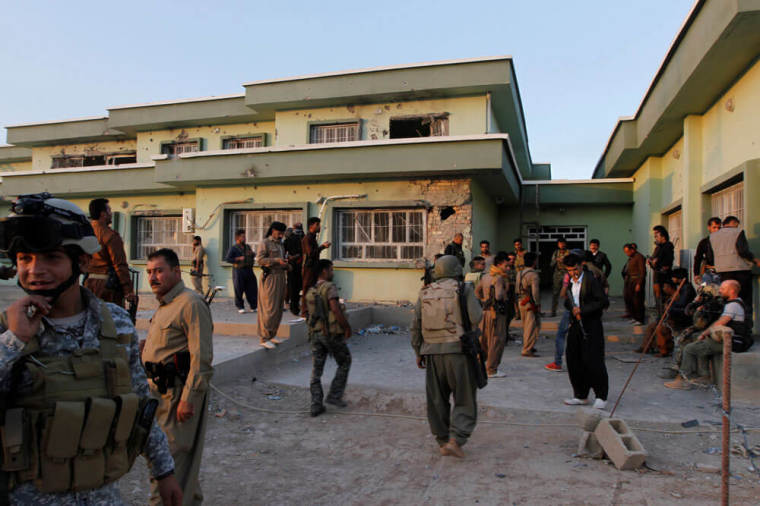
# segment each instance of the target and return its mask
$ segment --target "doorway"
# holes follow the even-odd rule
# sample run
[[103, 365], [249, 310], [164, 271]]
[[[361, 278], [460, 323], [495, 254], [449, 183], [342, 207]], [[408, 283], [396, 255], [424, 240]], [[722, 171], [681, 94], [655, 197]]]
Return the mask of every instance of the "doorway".
[[552, 279], [553, 271], [550, 267], [551, 257], [556, 248], [557, 241], [560, 237], [564, 237], [567, 242], [567, 250], [580, 249], [587, 250], [587, 227], [584, 225], [573, 225], [571, 226], [534, 226], [528, 227], [528, 239], [527, 250], [538, 253], [539, 257], [538, 262], [538, 266], [540, 270], [540, 283], [541, 287], [550, 287], [552, 284]]

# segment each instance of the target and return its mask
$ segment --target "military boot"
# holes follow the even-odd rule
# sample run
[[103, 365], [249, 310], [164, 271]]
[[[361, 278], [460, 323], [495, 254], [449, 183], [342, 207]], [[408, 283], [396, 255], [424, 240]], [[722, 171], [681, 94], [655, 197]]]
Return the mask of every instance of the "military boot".
[[312, 417], [316, 417], [325, 412], [326, 410], [325, 406], [322, 404], [312, 404], [310, 410], [310, 416]]

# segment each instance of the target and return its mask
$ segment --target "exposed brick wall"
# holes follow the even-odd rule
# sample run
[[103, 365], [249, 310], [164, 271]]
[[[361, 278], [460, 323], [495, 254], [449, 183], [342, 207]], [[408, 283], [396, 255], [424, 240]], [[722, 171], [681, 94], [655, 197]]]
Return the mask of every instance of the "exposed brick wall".
[[[434, 255], [442, 252], [457, 232], [461, 232], [464, 236], [463, 248], [466, 252], [472, 249], [472, 197], [469, 177], [459, 179], [432, 179], [412, 181], [412, 184], [419, 188], [419, 198], [427, 203], [430, 207], [427, 212], [427, 241], [425, 247], [425, 258], [431, 260]], [[445, 220], [441, 220], [441, 211], [450, 206], [455, 212]]]

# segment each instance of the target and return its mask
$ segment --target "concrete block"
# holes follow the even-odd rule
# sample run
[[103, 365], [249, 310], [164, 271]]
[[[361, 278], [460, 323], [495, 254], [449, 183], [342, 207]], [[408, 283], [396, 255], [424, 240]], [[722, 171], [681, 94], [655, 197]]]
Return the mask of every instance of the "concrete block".
[[596, 459], [602, 459], [604, 456], [604, 451], [602, 447], [599, 443], [594, 433], [589, 431], [582, 431], [577, 453], [579, 456], [590, 457]]
[[579, 408], [576, 413], [576, 418], [582, 430], [588, 432], [592, 432], [595, 430], [602, 418], [602, 412], [599, 410], [591, 408]]
[[599, 423], [594, 433], [599, 443], [607, 455], [616, 467], [620, 470], [631, 470], [640, 467], [644, 462], [648, 454], [638, 439], [632, 432], [627, 425], [622, 419], [603, 419]]

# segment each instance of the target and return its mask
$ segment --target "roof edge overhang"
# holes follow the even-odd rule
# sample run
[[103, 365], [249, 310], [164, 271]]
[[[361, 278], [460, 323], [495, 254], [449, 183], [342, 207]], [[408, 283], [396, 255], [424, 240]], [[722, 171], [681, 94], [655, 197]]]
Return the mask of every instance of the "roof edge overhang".
[[107, 117], [90, 117], [69, 120], [22, 124], [7, 127], [7, 142], [15, 146], [32, 147], [60, 144], [67, 144], [83, 142], [94, 142], [126, 139], [127, 135], [123, 132], [109, 127]]
[[26, 147], [15, 146], [11, 145], [0, 145], [0, 163], [26, 162], [32, 160], [32, 150]]

